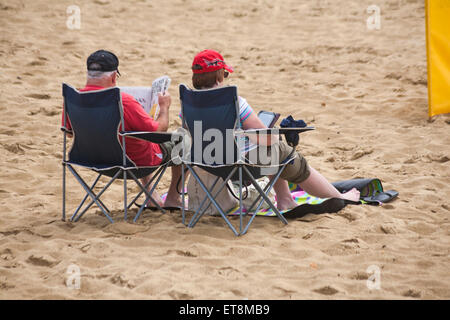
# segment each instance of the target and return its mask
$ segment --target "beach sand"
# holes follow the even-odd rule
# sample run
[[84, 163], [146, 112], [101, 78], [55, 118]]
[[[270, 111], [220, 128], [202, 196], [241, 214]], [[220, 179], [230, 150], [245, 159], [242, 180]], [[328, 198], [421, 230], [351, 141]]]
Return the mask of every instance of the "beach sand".
[[[374, 1], [288, 0], [228, 1], [182, 0], [168, 1], [60, 0], [0, 0], [0, 246], [0, 299], [450, 299], [450, 199], [450, 119], [447, 114], [428, 120], [427, 76], [424, 2], [420, 0], [376, 0], [381, 10], [380, 30], [367, 29], [368, 7]], [[122, 186], [115, 183], [103, 199], [113, 209], [115, 224], [110, 224], [97, 208], [90, 210], [77, 224], [61, 220], [62, 194], [62, 134], [59, 129], [62, 109], [61, 83], [65, 82], [77, 87], [85, 86], [86, 56], [100, 48], [114, 51], [120, 59], [120, 85], [145, 86], [164, 73], [171, 77], [170, 131], [180, 126], [178, 87], [180, 83], [190, 84], [192, 59], [197, 52], [206, 48], [218, 50], [235, 69], [227, 83], [238, 85], [240, 94], [257, 110], [265, 109], [303, 119], [318, 130], [302, 134], [299, 149], [313, 166], [332, 182], [360, 177], [380, 178], [385, 188], [400, 191], [398, 199], [382, 206], [348, 206], [336, 214], [308, 215], [284, 225], [277, 218], [257, 217], [247, 235], [236, 238], [219, 217], [204, 217], [193, 230], [183, 227], [179, 213], [145, 212], [136, 224], [123, 221]], [[68, 216], [72, 213], [85, 193], [68, 172]], [[65, 23], [71, 14], [66, 11], [70, 5], [80, 6], [81, 29], [69, 29]], [[170, 177], [167, 173], [159, 188], [161, 193], [167, 189]], [[87, 170], [80, 170], [89, 181], [94, 177]], [[138, 189], [129, 182], [130, 196]], [[80, 286], [73, 279], [79, 270]]]

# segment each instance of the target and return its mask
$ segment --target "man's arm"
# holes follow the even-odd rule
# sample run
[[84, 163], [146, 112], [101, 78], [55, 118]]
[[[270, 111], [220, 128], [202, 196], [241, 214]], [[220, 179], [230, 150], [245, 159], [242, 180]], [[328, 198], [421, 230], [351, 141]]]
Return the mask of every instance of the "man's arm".
[[162, 94], [158, 92], [158, 101], [160, 108], [160, 112], [158, 117], [156, 121], [158, 124], [158, 131], [160, 131], [164, 132], [168, 130], [169, 124], [169, 108], [171, 104], [171, 97], [170, 95], [167, 91]]

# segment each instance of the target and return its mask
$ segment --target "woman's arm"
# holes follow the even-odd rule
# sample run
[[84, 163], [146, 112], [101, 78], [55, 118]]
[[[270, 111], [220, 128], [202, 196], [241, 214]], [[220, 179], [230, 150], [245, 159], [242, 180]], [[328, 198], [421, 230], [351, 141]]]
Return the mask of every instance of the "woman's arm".
[[[249, 138], [253, 143], [261, 145], [271, 145], [276, 142], [277, 142], [279, 138], [278, 135], [274, 134], [270, 135], [271, 134], [248, 134]], [[263, 129], [267, 128], [262, 122], [254, 111], [250, 115], [242, 124], [244, 130], [253, 129]]]

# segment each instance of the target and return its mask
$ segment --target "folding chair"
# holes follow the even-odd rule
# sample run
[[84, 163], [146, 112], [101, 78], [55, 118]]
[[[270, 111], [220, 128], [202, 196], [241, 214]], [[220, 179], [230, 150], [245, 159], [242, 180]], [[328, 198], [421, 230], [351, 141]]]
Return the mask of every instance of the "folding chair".
[[[168, 141], [179, 141], [183, 137], [176, 133], [150, 132], [126, 132], [123, 117], [123, 110], [120, 89], [116, 87], [96, 91], [80, 92], [67, 84], [63, 84], [64, 110], [62, 131], [64, 135], [63, 140], [63, 191], [62, 220], [66, 219], [66, 168], [70, 171], [85, 190], [86, 194], [69, 220], [77, 222], [92, 205], [96, 204], [111, 223], [113, 223], [110, 211], [100, 198], [116, 179], [123, 179], [124, 201], [124, 219], [127, 220], [127, 211], [144, 192], [146, 199], [135, 216], [134, 221], [140, 216], [146, 205], [150, 200], [160, 211], [165, 212], [151, 195], [171, 161], [155, 166], [138, 167], [126, 154], [126, 137], [141, 139], [156, 143], [162, 143]], [[98, 175], [92, 184], [88, 185], [76, 170], [75, 166], [83, 167], [95, 171]], [[134, 180], [140, 189], [140, 193], [127, 205], [127, 178]], [[102, 176], [110, 177], [109, 182], [96, 194], [93, 190]], [[73, 143], [67, 157], [67, 137], [68, 133], [73, 134]], [[145, 187], [138, 179], [146, 176], [155, 173]], [[68, 130], [66, 122], [67, 116], [70, 121], [72, 129]], [[81, 210], [89, 197], [91, 201]], [[150, 191], [146, 189], [156, 180]]]
[[[204, 90], [192, 90], [181, 84], [179, 88], [180, 94], [183, 126], [190, 132], [192, 140], [191, 148], [189, 153], [184, 153], [182, 159], [182, 191], [183, 206], [182, 215], [184, 224], [185, 218], [184, 203], [185, 199], [184, 190], [184, 167], [185, 165], [206, 194], [190, 221], [188, 227], [194, 227], [206, 210], [212, 203], [228, 226], [236, 236], [245, 234], [248, 230], [256, 215], [252, 215], [245, 226], [243, 226], [242, 184], [253, 184], [260, 195], [247, 210], [249, 212], [255, 208], [256, 213], [265, 201], [281, 221], [287, 225], [287, 221], [267, 196], [280, 176], [287, 164], [293, 160], [296, 155], [293, 150], [289, 156], [278, 163], [268, 165], [276, 167], [275, 173], [263, 191], [256, 179], [266, 175], [262, 171], [263, 166], [249, 162], [243, 154], [239, 137], [243, 134], [275, 134], [289, 132], [299, 132], [306, 131], [306, 129], [296, 128], [270, 129], [242, 130], [240, 126], [237, 88], [233, 86]], [[239, 204], [240, 208], [239, 221], [239, 231], [235, 228], [226, 214], [214, 198], [227, 186], [229, 179], [239, 182]], [[216, 149], [212, 159], [204, 159], [204, 152], [212, 139], [208, 130], [218, 131], [224, 138], [220, 147]], [[217, 177], [212, 186], [208, 189], [195, 170], [194, 166], [201, 168]], [[214, 194], [211, 194], [220, 178], [223, 178], [223, 182]]]

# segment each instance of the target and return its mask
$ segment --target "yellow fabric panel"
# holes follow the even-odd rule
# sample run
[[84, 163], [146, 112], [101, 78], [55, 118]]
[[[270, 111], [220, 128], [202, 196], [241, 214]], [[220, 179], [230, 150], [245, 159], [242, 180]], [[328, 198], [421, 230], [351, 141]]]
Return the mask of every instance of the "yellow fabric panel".
[[428, 65], [428, 83], [429, 105], [429, 117], [439, 114], [446, 113], [450, 113], [450, 0], [425, 0], [426, 14], [427, 49]]

